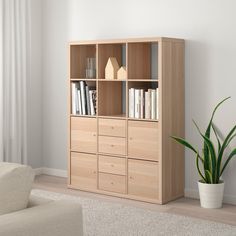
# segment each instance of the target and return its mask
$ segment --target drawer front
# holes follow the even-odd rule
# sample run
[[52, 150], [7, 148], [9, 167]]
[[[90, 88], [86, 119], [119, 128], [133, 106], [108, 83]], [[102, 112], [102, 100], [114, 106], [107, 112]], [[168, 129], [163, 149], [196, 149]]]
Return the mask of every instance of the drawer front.
[[125, 176], [116, 175], [103, 173], [99, 173], [99, 189], [108, 191], [113, 192], [121, 193], [125, 193], [125, 188], [126, 190], [125, 183]]
[[138, 158], [148, 160], [153, 160], [157, 161], [158, 159], [158, 144], [159, 146], [158, 123], [156, 122], [145, 122], [133, 121], [129, 121], [128, 124], [128, 156], [132, 158]]
[[113, 137], [103, 136], [99, 136], [99, 152], [102, 153], [114, 154], [121, 155], [125, 155], [126, 151], [126, 139], [124, 138]]
[[100, 155], [99, 158], [99, 172], [109, 173], [113, 174], [122, 175], [126, 175], [126, 159], [124, 158], [115, 157], [107, 156]]
[[159, 183], [159, 169], [158, 163], [148, 161], [134, 160], [130, 160], [129, 158], [128, 163], [128, 194], [153, 199], [158, 199]]
[[77, 153], [71, 152], [71, 185], [80, 188], [86, 189], [90, 189], [92, 190], [97, 189], [97, 159], [96, 155], [90, 154]]
[[99, 119], [99, 135], [111, 136], [122, 137], [126, 137], [126, 121], [124, 120], [106, 119]]
[[83, 152], [96, 153], [97, 151], [97, 120], [93, 118], [91, 118], [71, 117], [71, 150], [74, 151]]

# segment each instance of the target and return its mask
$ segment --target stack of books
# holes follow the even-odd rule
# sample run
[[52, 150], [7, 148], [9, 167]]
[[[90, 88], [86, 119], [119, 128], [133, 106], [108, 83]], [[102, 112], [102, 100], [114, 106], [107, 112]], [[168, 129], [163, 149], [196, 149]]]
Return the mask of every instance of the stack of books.
[[81, 81], [79, 82], [74, 82], [71, 84], [71, 88], [72, 110], [72, 114], [75, 115], [96, 115], [96, 88], [88, 86], [85, 81]]
[[158, 120], [159, 116], [158, 107], [158, 100], [159, 96], [158, 93], [158, 88], [154, 89], [150, 89], [146, 90], [144, 89], [130, 88], [129, 91], [129, 117], [131, 118], [144, 119], [151, 119]]

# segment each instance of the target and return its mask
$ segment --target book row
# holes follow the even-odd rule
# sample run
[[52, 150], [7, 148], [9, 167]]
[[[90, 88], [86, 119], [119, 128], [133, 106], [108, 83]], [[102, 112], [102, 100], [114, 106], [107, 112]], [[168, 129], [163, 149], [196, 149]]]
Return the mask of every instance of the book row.
[[144, 119], [152, 119], [156, 120], [159, 118], [158, 105], [158, 99], [159, 97], [158, 92], [158, 88], [154, 89], [146, 89], [148, 90], [143, 89], [131, 88], [129, 90], [129, 117], [131, 118]]
[[71, 84], [71, 88], [72, 110], [72, 114], [75, 115], [96, 115], [96, 101], [97, 97], [96, 92], [96, 88], [88, 86], [85, 81], [82, 81], [78, 82], [74, 82]]

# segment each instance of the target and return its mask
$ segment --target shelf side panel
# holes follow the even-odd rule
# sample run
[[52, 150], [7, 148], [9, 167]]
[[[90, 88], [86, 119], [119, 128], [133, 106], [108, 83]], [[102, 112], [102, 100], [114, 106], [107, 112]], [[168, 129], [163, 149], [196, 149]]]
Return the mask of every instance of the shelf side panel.
[[184, 148], [170, 137], [175, 136], [184, 137], [185, 133], [184, 124], [185, 124], [184, 101], [184, 43], [180, 42], [162, 41], [162, 68], [161, 91], [162, 97], [161, 101], [162, 109], [161, 121], [162, 127], [162, 195], [162, 203], [175, 199], [184, 195]]

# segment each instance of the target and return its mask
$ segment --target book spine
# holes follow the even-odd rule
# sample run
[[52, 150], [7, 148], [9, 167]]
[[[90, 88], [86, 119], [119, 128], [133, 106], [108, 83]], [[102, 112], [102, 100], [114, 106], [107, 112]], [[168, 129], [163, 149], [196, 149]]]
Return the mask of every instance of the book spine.
[[91, 115], [95, 115], [94, 103], [93, 98], [93, 92], [91, 89], [89, 92], [89, 97], [90, 101], [89, 99], [90, 103]]
[[151, 94], [151, 119], [155, 119], [156, 117], [156, 90], [152, 89]]
[[134, 118], [135, 117], [134, 114], [134, 109], [135, 111], [134, 106], [135, 106], [134, 103], [135, 98], [134, 100], [135, 94], [134, 96], [135, 90], [134, 88], [130, 88], [129, 91], [129, 116], [130, 118]]
[[73, 115], [76, 115], [77, 111], [76, 100], [76, 92], [77, 90], [76, 83], [72, 83], [71, 88], [71, 96], [72, 104], [71, 111]]
[[86, 99], [87, 113], [89, 115], [91, 115], [90, 101], [89, 96], [89, 87], [86, 85], [85, 89], [86, 93]]
[[85, 82], [84, 81], [80, 81], [80, 85], [81, 97], [82, 111], [82, 115], [86, 115], [86, 102], [85, 99], [86, 101], [85, 96], [86, 98], [85, 93]]
[[157, 87], [156, 92], [156, 118], [158, 121], [159, 117], [159, 90]]
[[148, 90], [148, 105], [147, 103], [148, 107], [148, 119], [151, 119], [151, 91], [153, 90], [149, 89]]
[[82, 115], [82, 110], [81, 97], [81, 92], [79, 88], [77, 92], [78, 94], [78, 108], [79, 106], [78, 112], [79, 110], [79, 115]]
[[145, 119], [150, 119], [150, 95], [149, 91], [146, 91], [145, 94]]
[[140, 109], [140, 90], [139, 89], [135, 89], [135, 118], [139, 119], [140, 117], [140, 112], [141, 114]]
[[142, 89], [140, 89], [140, 118], [142, 118], [143, 120], [144, 116], [144, 90]]

